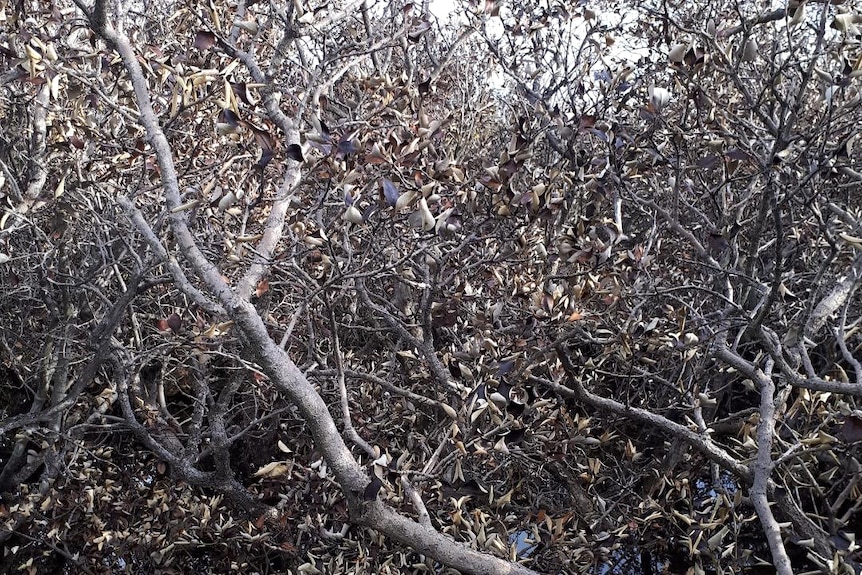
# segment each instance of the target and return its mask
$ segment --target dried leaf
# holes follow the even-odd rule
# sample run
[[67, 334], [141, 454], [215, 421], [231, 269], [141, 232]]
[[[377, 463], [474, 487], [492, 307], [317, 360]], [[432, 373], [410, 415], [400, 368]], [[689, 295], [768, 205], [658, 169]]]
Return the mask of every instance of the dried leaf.
[[250, 106], [254, 106], [257, 102], [251, 98], [248, 91], [248, 85], [244, 82], [231, 82], [230, 85], [233, 92], [242, 102]]
[[299, 162], [304, 162], [304, 157], [301, 146], [298, 144], [294, 143], [288, 145], [286, 151], [286, 155], [292, 160]]
[[410, 204], [415, 198], [418, 193], [414, 190], [411, 190], [399, 195], [395, 204], [396, 211], [399, 211]]
[[449, 417], [453, 419], [457, 419], [457, 413], [454, 408], [453, 408], [449, 405], [445, 403], [441, 402], [439, 405], [446, 413]]
[[411, 224], [415, 225], [415, 227], [420, 227], [425, 231], [429, 231], [435, 227], [436, 221], [429, 208], [425, 198], [420, 198], [416, 214], [416, 222], [411, 221]]
[[168, 328], [175, 334], [179, 332], [182, 326], [182, 319], [177, 313], [173, 313], [167, 318], [166, 323]]
[[862, 413], [858, 414], [854, 413], [847, 416], [845, 419], [841, 429], [842, 435], [844, 439], [847, 443], [852, 443], [862, 441]]
[[385, 201], [387, 206], [392, 207], [396, 206], [400, 195], [395, 185], [387, 178], [382, 178], [381, 183]]
[[217, 133], [220, 135], [229, 135], [238, 133], [241, 131], [240, 118], [234, 111], [228, 108], [224, 108], [219, 114], [216, 126]]
[[383, 485], [381, 479], [375, 475], [372, 475], [371, 481], [369, 483], [366, 487], [363, 493], [363, 500], [368, 501], [374, 501]]
[[253, 475], [255, 477], [259, 477], [276, 478], [290, 471], [290, 466], [287, 462], [281, 461], [274, 461], [259, 468]]
[[205, 51], [211, 48], [215, 44], [216, 38], [214, 33], [207, 31], [200, 30], [196, 32], [193, 47], [201, 51]]
[[356, 225], [360, 225], [364, 223], [362, 212], [354, 205], [349, 205], [345, 211], [343, 218], [344, 220]]
[[352, 139], [345, 135], [339, 141], [337, 145], [337, 151], [340, 156], [345, 158], [357, 152], [358, 152], [358, 148]]
[[274, 156], [273, 150], [268, 149], [263, 149], [261, 155], [256, 164], [259, 169], [265, 168], [271, 161]]

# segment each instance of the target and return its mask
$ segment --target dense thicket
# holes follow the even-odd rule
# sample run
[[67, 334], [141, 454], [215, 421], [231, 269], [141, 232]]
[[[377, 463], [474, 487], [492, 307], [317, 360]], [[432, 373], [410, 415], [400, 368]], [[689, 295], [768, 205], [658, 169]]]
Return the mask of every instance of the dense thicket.
[[0, 200], [0, 535], [3, 569], [11, 572], [256, 573], [525, 573], [860, 572], [860, 517], [862, 204], [859, 140], [862, 17], [855, 2], [805, 2], [776, 9], [768, 3], [656, 2], [638, 3], [464, 2], [443, 20], [425, 2], [109, 3], [20, 2], [0, 7]]

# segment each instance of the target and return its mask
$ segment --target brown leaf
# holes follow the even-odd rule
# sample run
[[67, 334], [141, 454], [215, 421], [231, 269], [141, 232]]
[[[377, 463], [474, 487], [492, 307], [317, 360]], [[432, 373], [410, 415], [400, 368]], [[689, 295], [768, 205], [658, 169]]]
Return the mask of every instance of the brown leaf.
[[182, 326], [182, 319], [177, 313], [173, 313], [166, 319], [167, 326], [175, 334], [179, 332]]
[[241, 101], [248, 105], [253, 105], [255, 104], [249, 96], [247, 84], [244, 82], [231, 82], [231, 88], [233, 91]]
[[286, 153], [289, 158], [297, 162], [304, 162], [304, 158], [301, 146], [298, 144], [294, 143], [288, 145], [287, 148]]
[[211, 48], [215, 44], [216, 38], [212, 32], [200, 30], [196, 32], [193, 47], [201, 51], [205, 51]]
[[853, 443], [858, 441], [862, 441], [862, 415], [851, 414], [847, 416], [842, 426], [841, 430], [844, 440], [849, 443]]
[[276, 478], [290, 472], [291, 466], [288, 462], [280, 461], [274, 461], [259, 468], [253, 475], [253, 477]]
[[270, 151], [274, 149], [274, 143], [273, 139], [268, 132], [264, 129], [247, 122], [246, 124], [252, 131], [258, 145], [265, 150]]
[[375, 475], [372, 475], [372, 479], [366, 487], [363, 494], [363, 499], [366, 501], [372, 501], [376, 499], [379, 492], [382, 486], [382, 480]]
[[218, 133], [222, 135], [233, 134], [240, 132], [241, 128], [240, 123], [240, 119], [234, 111], [230, 109], [223, 109], [218, 116], [216, 127]]
[[263, 149], [260, 157], [257, 162], [257, 167], [261, 169], [265, 168], [270, 162], [274, 156], [273, 151], [268, 149]]

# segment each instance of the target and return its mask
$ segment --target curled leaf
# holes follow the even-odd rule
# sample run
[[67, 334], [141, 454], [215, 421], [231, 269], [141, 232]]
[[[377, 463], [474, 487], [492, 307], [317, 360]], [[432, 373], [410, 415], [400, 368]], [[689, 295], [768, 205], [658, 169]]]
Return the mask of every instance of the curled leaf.
[[436, 221], [429, 208], [425, 198], [421, 198], [419, 202], [418, 211], [421, 218], [421, 226], [424, 231], [429, 231], [435, 227]]
[[349, 205], [346, 210], [344, 216], [343, 215], [344, 220], [357, 225], [360, 225], [364, 223], [364, 219], [362, 213], [355, 205]]
[[227, 135], [239, 133], [241, 129], [241, 122], [239, 117], [232, 109], [227, 108], [222, 110], [219, 114], [216, 126], [217, 133], [220, 135]]
[[415, 198], [417, 194], [414, 190], [410, 190], [399, 196], [395, 204], [396, 211], [399, 211], [410, 204]]
[[275, 478], [283, 475], [290, 471], [290, 467], [288, 463], [281, 461], [276, 461], [265, 465], [258, 469], [253, 475], [255, 477], [260, 477]]
[[297, 162], [304, 162], [304, 158], [301, 146], [298, 144], [294, 143], [288, 145], [287, 148], [286, 153], [289, 158]]
[[273, 151], [268, 149], [263, 149], [260, 157], [257, 162], [257, 167], [261, 169], [265, 168], [269, 164], [273, 157]]

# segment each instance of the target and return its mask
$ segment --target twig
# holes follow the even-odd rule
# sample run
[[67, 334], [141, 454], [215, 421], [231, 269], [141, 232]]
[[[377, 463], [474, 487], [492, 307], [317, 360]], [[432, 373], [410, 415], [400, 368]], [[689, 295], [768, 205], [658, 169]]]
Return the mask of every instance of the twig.
[[361, 437], [353, 426], [350, 412], [348, 391], [346, 386], [343, 359], [338, 332], [338, 326], [335, 316], [334, 311], [330, 306], [330, 326], [333, 348], [332, 352], [336, 367], [337, 379], [337, 383], [339, 391], [342, 421], [344, 432], [348, 439], [363, 450], [368, 455], [374, 460], [377, 456], [375, 453], [374, 448]]

